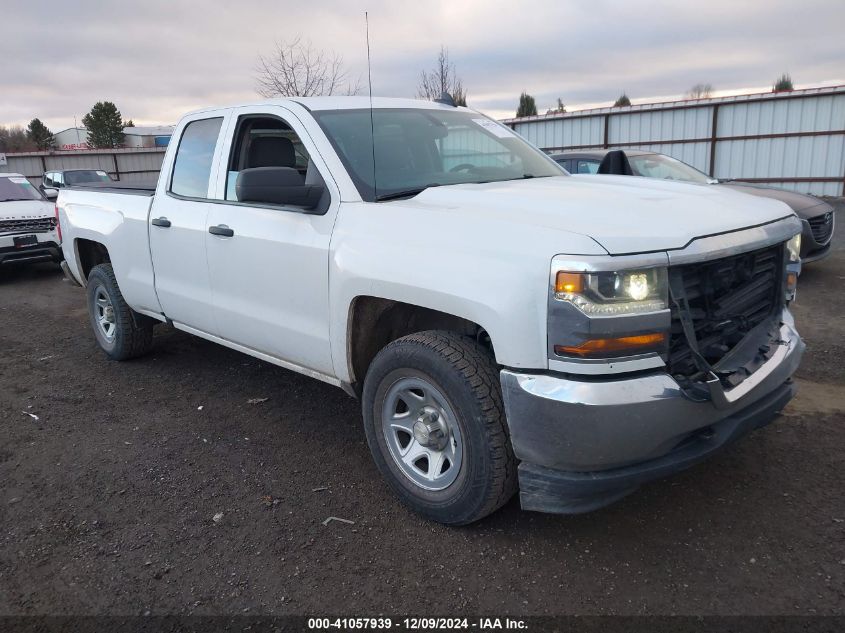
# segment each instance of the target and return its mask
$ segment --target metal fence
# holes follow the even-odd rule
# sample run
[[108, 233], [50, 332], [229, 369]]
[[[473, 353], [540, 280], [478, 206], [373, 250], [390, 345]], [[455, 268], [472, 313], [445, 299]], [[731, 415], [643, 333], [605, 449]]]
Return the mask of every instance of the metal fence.
[[688, 163], [714, 177], [769, 184], [819, 195], [845, 196], [845, 86], [779, 92], [596, 109], [560, 114], [542, 115], [502, 121], [544, 151], [611, 148], [633, 148], [665, 153]]
[[7, 166], [0, 167], [0, 171], [20, 173], [24, 175], [36, 186], [41, 184], [42, 176], [45, 171], [71, 169], [96, 169], [105, 171], [117, 180], [128, 182], [137, 182], [150, 183], [156, 180], [161, 167], [166, 148], [133, 148], [129, 149], [58, 151], [50, 152], [46, 151], [6, 154]]

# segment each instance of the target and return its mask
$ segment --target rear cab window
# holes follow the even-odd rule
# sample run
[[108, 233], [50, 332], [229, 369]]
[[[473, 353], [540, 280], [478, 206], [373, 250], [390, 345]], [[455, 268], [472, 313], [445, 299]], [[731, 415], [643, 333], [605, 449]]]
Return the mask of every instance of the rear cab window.
[[207, 199], [215, 150], [224, 118], [220, 117], [195, 120], [186, 124], [181, 136], [174, 161], [169, 191], [173, 194], [184, 197]]

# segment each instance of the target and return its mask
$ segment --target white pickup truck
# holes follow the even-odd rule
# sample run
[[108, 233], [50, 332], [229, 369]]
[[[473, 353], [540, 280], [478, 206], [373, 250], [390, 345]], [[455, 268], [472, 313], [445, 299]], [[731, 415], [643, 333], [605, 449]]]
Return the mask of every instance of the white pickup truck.
[[800, 222], [785, 204], [720, 188], [620, 177], [573, 178], [508, 128], [470, 109], [410, 100], [325, 97], [278, 100], [190, 113], [178, 124], [155, 189], [86, 187], [62, 189], [58, 201], [67, 274], [85, 288], [96, 343], [114, 360], [143, 355], [153, 344], [153, 325], [160, 322], [343, 388], [363, 402], [363, 429], [378, 469], [402, 500], [427, 517], [448, 524], [467, 524], [498, 509], [519, 489], [523, 509], [565, 513], [587, 512], [620, 498], [647, 481], [691, 466], [751, 429], [768, 424], [795, 393], [791, 379], [804, 349], [788, 309], [799, 271]]

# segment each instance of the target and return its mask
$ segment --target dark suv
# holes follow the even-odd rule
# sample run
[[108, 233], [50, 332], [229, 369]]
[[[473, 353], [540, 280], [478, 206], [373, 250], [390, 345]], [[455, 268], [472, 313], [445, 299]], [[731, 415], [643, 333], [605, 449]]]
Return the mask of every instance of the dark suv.
[[834, 208], [823, 200], [814, 196], [776, 188], [730, 180], [715, 179], [687, 164], [664, 154], [639, 150], [602, 150], [578, 150], [551, 154], [550, 157], [572, 174], [600, 174], [641, 176], [729, 187], [747, 194], [775, 199], [786, 203], [801, 220], [803, 227], [800, 254], [803, 264], [824, 258], [830, 253], [835, 220]]
[[45, 172], [42, 177], [42, 182], [39, 188], [46, 197], [53, 200], [57, 197], [57, 190], [69, 186], [81, 184], [103, 182], [112, 182], [112, 179], [106, 171], [98, 169], [69, 169], [67, 170], [53, 170]]

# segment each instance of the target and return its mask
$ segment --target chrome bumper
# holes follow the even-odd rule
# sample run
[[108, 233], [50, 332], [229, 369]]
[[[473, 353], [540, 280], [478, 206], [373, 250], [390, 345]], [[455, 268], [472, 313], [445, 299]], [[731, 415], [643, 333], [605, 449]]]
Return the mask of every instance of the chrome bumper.
[[510, 435], [516, 457], [524, 463], [555, 470], [584, 473], [618, 468], [658, 458], [669, 453], [697, 431], [738, 415], [785, 384], [797, 369], [805, 347], [794, 327], [790, 314], [786, 310], [780, 332], [783, 343], [773, 356], [737, 387], [708, 401], [692, 401], [686, 396], [677, 382], [668, 374], [658, 373], [629, 378], [619, 377], [597, 380], [541, 374], [532, 374], [502, 370], [501, 380]]

